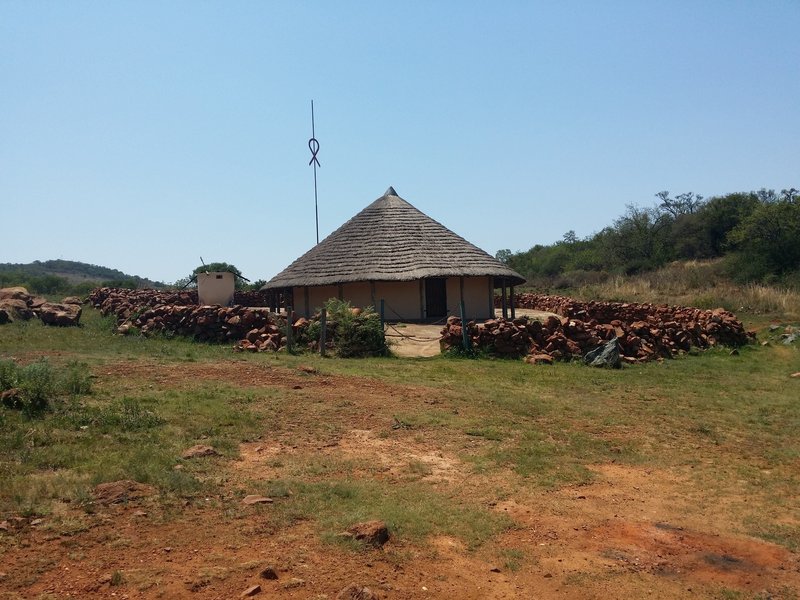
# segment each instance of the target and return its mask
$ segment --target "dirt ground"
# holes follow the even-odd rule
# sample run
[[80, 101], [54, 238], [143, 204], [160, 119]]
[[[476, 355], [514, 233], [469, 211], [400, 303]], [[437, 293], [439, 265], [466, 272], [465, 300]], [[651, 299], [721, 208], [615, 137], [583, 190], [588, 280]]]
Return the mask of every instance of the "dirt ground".
[[[347, 400], [353, 408], [340, 415], [340, 433], [323, 440], [302, 428], [242, 444], [239, 461], [232, 461], [224, 478], [229, 494], [187, 502], [180, 511], [162, 504], [156, 495], [145, 495], [126, 504], [99, 507], [76, 532], [64, 533], [47, 527], [47, 521], [16, 520], [5, 533], [15, 540], [0, 564], [0, 598], [234, 598], [255, 584], [261, 586], [255, 598], [335, 598], [348, 585], [368, 586], [376, 598], [574, 598], [793, 597], [800, 588], [799, 556], [776, 544], [728, 533], [735, 529], [722, 512], [697, 500], [703, 496], [685, 474], [610, 463], [594, 465], [595, 483], [548, 492], [508, 484], [512, 473], [477, 474], [460, 460], [451, 446], [401, 429], [388, 439], [377, 434], [396, 407], [429, 402], [431, 392], [424, 387], [393, 385], [360, 378], [305, 374], [282, 369], [265, 369], [249, 363], [161, 365], [136, 362], [108, 365], [100, 377], [135, 377], [163, 387], [203, 379], [234, 379], [242, 385], [281, 387], [296, 393], [299, 402], [314, 396]], [[455, 498], [471, 498], [477, 490], [496, 489], [501, 493], [487, 508], [512, 519], [513, 527], [474, 550], [455, 538], [439, 536], [417, 544], [392, 538], [383, 548], [355, 551], [322, 541], [312, 522], [305, 521], [282, 529], [271, 525], [269, 508], [253, 507], [252, 511], [228, 511], [236, 489], [253, 481], [278, 476], [275, 458], [315, 453], [367, 459], [383, 467], [381, 476], [389, 485], [410, 460], [426, 465], [424, 481]], [[267, 565], [274, 568], [279, 578], [268, 580], [258, 575]], [[115, 586], [114, 573], [124, 576], [124, 583]]]

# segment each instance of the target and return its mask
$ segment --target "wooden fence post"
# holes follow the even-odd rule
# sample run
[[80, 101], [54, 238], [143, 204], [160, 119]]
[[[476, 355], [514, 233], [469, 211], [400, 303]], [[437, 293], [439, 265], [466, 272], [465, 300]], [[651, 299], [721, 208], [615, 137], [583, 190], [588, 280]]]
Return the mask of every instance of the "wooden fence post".
[[460, 303], [460, 313], [461, 319], [462, 335], [463, 347], [465, 352], [469, 352], [471, 349], [470, 337], [469, 336], [468, 329], [465, 317], [465, 304], [463, 300]]
[[327, 310], [324, 308], [322, 308], [320, 318], [320, 327], [321, 325], [319, 342], [320, 346], [320, 355], [325, 358], [326, 354], [327, 330]]
[[287, 352], [291, 353], [293, 345], [293, 334], [292, 309], [291, 305], [286, 307], [287, 315]]

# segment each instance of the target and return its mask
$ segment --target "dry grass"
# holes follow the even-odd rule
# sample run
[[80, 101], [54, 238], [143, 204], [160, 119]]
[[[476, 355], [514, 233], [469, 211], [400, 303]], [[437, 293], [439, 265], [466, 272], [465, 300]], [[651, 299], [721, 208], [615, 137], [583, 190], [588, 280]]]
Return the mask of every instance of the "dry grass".
[[800, 292], [784, 288], [752, 283], [744, 286], [734, 284], [721, 273], [722, 269], [719, 261], [691, 261], [672, 264], [660, 270], [636, 276], [615, 276], [602, 283], [582, 286], [576, 290], [576, 295], [582, 298], [635, 302], [666, 303], [710, 308], [723, 307], [734, 312], [755, 315], [767, 315], [789, 320], [800, 319]]

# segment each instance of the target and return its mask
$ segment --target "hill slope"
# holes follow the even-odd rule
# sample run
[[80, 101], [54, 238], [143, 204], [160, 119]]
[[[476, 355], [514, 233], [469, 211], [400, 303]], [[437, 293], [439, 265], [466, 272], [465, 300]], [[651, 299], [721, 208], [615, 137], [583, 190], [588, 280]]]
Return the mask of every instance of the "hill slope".
[[109, 281], [134, 281], [138, 287], [158, 287], [164, 284], [137, 276], [126, 274], [119, 270], [81, 262], [64, 260], [46, 260], [24, 264], [16, 263], [0, 263], [0, 281], [9, 281], [14, 280], [23, 281], [41, 277], [52, 276], [63, 278], [71, 284], [86, 283], [92, 282], [99, 283]]

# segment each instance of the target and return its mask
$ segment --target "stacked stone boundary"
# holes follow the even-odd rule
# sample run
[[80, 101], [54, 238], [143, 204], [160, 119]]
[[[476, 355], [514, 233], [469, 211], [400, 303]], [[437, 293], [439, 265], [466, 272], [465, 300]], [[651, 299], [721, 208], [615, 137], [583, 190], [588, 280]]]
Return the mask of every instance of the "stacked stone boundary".
[[[183, 336], [206, 342], [235, 342], [235, 349], [253, 351], [276, 351], [286, 346], [286, 318], [270, 312], [268, 308], [238, 305], [227, 307], [215, 305], [197, 305], [197, 291], [132, 290], [116, 288], [97, 288], [89, 295], [88, 302], [105, 316], [113, 315], [116, 319], [118, 333], [125, 334], [138, 330], [144, 335], [162, 334]], [[244, 300], [257, 301], [252, 294]]]
[[[703, 349], [718, 345], [737, 347], [749, 343], [754, 337], [754, 333], [748, 332], [734, 314], [721, 308], [710, 310], [678, 306], [607, 302], [580, 302], [567, 297], [535, 294], [519, 294], [514, 297], [514, 307], [556, 313], [542, 320], [524, 317], [513, 319], [492, 319], [481, 323], [467, 322], [468, 336], [473, 348], [503, 356], [525, 356], [529, 362], [545, 362], [578, 358], [616, 338], [625, 362], [640, 362], [677, 356], [694, 348]], [[462, 346], [462, 324], [459, 318], [451, 317], [442, 332], [441, 344], [444, 349]]]

